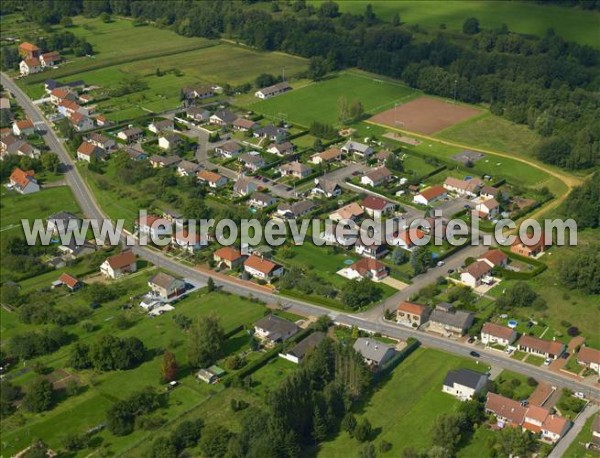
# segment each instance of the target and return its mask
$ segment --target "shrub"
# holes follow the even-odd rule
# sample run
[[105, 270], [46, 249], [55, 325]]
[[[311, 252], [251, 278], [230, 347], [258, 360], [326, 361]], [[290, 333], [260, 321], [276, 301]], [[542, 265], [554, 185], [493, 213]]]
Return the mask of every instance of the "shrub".
[[567, 334], [572, 337], [578, 336], [580, 333], [579, 329], [576, 327], [572, 326], [567, 329]]
[[528, 377], [527, 382], [528, 385], [532, 387], [536, 387], [538, 384], [538, 383], [536, 379], [532, 377]]

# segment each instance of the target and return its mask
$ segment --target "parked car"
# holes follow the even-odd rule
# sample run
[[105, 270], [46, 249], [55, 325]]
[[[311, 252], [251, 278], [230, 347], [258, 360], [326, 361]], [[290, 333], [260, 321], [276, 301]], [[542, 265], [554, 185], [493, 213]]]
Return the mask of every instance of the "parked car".
[[574, 396], [580, 399], [585, 399], [585, 396], [583, 392], [576, 392], [575, 391]]
[[441, 267], [445, 265], [445, 262], [443, 261], [438, 261], [437, 263], [437, 267]]
[[453, 269], [448, 269], [447, 273], [450, 274], [454, 273], [456, 271]]
[[475, 340], [475, 338], [473, 337], [468, 337], [470, 338], [466, 341], [469, 343], [473, 343]]
[[476, 358], [480, 357], [480, 354], [478, 352], [472, 351], [471, 350], [470, 355]]
[[550, 365], [553, 360], [552, 358], [546, 358], [544, 362], [544, 365], [548, 366], [549, 365]]

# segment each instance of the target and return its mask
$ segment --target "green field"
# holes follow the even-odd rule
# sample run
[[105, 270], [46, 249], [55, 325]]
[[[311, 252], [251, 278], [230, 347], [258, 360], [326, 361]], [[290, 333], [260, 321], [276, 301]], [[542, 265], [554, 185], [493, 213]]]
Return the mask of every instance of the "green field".
[[[371, 4], [375, 13], [383, 19], [390, 20], [395, 13], [399, 14], [402, 22], [412, 25], [416, 24], [431, 29], [438, 29], [443, 22], [449, 30], [461, 31], [464, 20], [469, 17], [477, 17], [483, 29], [499, 28], [503, 24], [507, 24], [511, 31], [524, 34], [543, 35], [550, 26], [560, 35], [568, 40], [590, 45], [600, 47], [597, 30], [600, 23], [600, 13], [593, 11], [586, 11], [576, 8], [542, 5], [533, 2], [517, 1], [499, 1], [491, 2], [463, 0], [445, 1], [409, 1], [356, 0], [352, 1], [339, 2], [340, 10], [359, 14], [364, 13], [367, 4]], [[310, 1], [309, 3], [318, 4], [322, 1]]]
[[308, 127], [314, 121], [335, 125], [339, 125], [338, 116], [338, 100], [342, 97], [346, 97], [349, 102], [358, 100], [362, 103], [366, 113], [372, 114], [393, 107], [395, 103], [405, 102], [417, 96], [419, 92], [400, 83], [382, 79], [374, 75], [362, 72], [354, 71], [339, 74], [320, 82], [316, 82], [286, 94], [252, 104], [252, 109], [268, 117], [275, 119], [283, 118], [293, 123]]
[[[380, 386], [374, 394], [358, 409], [357, 420], [367, 417], [375, 430], [379, 432], [374, 442], [376, 446], [382, 439], [394, 445], [389, 456], [400, 456], [402, 449], [411, 446], [421, 449], [431, 446], [429, 432], [436, 417], [441, 414], [451, 412], [458, 406], [460, 401], [441, 391], [442, 384], [448, 370], [463, 367], [485, 370], [485, 367], [479, 367], [472, 361], [431, 349], [418, 349], [393, 371], [390, 379]], [[319, 450], [319, 455], [325, 457], [342, 457], [355, 456], [359, 443], [345, 432], [341, 432], [334, 440], [323, 443]]]

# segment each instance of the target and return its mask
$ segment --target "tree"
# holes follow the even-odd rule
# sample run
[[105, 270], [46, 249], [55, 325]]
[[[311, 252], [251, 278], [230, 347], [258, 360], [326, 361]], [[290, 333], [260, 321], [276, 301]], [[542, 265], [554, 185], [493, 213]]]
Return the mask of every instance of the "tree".
[[21, 458], [47, 458], [48, 454], [48, 446], [40, 439], [36, 439], [38, 440], [34, 440], [32, 444], [26, 452], [21, 455], [20, 454]]
[[212, 277], [209, 277], [207, 281], [207, 292], [209, 293], [213, 293], [211, 292], [215, 291], [216, 287], [214, 280], [213, 281]]
[[322, 141], [321, 139], [317, 137], [314, 142], [313, 144], [313, 148], [315, 152], [322, 152], [324, 148], [323, 147]]
[[409, 259], [409, 255], [407, 251], [398, 246], [396, 246], [393, 251], [392, 254], [392, 262], [396, 265], [400, 265], [404, 263]]
[[445, 448], [452, 452], [455, 451], [462, 437], [466, 423], [466, 416], [462, 413], [458, 413], [456, 414], [443, 414], [437, 417], [436, 418], [431, 432], [432, 444]]
[[313, 81], [317, 81], [321, 79], [326, 75], [327, 71], [327, 64], [325, 59], [319, 56], [315, 56], [310, 59], [308, 74], [309, 78], [313, 80]]
[[25, 393], [23, 400], [23, 404], [26, 409], [33, 412], [40, 412], [48, 410], [52, 407], [54, 400], [53, 384], [44, 377], [40, 376], [32, 381], [29, 385], [26, 386]]
[[497, 306], [503, 309], [506, 309], [514, 307], [525, 307], [531, 305], [538, 297], [537, 293], [525, 282], [519, 281], [504, 291], [504, 294], [497, 299]]
[[328, 430], [327, 422], [325, 416], [322, 411], [318, 404], [315, 407], [313, 415], [313, 428], [312, 435], [316, 443], [320, 443], [326, 438]]
[[400, 25], [401, 24], [401, 20], [400, 16], [398, 12], [395, 12], [391, 20], [391, 22], [392, 26], [396, 27]]
[[190, 365], [197, 368], [202, 368], [207, 367], [214, 363], [221, 355], [224, 342], [224, 332], [217, 315], [210, 315], [200, 317], [196, 320], [190, 329], [188, 356]]
[[600, 245], [596, 244], [585, 247], [585, 249], [579, 248], [576, 253], [563, 259], [560, 264], [560, 277], [562, 282], [567, 288], [580, 290], [588, 294], [600, 294]]
[[69, 28], [73, 27], [73, 22], [70, 16], [63, 16], [60, 22], [61, 26], [66, 27], [64, 28]]
[[40, 158], [42, 167], [45, 171], [49, 171], [57, 174], [60, 164], [60, 160], [57, 155], [53, 153], [48, 152], [42, 154]]
[[344, 290], [343, 290], [341, 298], [343, 304], [349, 308], [355, 310], [372, 302], [375, 302], [381, 298], [382, 290], [373, 282], [367, 279], [359, 281], [353, 281], [349, 282]]
[[339, 14], [339, 8], [338, 4], [330, 0], [329, 0], [322, 3], [318, 11], [318, 15], [323, 18], [336, 18]]
[[107, 23], [111, 22], [111, 15], [107, 12], [102, 12], [99, 17], [102, 21], [102, 22]]
[[376, 458], [376, 450], [374, 444], [373, 444], [369, 442], [363, 445], [359, 452], [359, 457], [362, 458]]
[[386, 158], [385, 163], [385, 165], [389, 170], [397, 172], [403, 172], [404, 170], [403, 161], [399, 159], [397, 155], [393, 153], [392, 153]]
[[470, 17], [465, 20], [463, 24], [463, 33], [470, 35], [478, 34], [480, 30], [479, 23], [478, 19], [474, 17]]
[[228, 448], [228, 443], [233, 434], [230, 431], [221, 425], [211, 425], [203, 431], [199, 446], [204, 456], [218, 458], [224, 457]]
[[348, 99], [344, 96], [342, 96], [338, 98], [338, 119], [340, 122], [344, 122], [348, 120], [350, 117], [350, 111]]
[[203, 421], [200, 418], [195, 420], [189, 420], [181, 422], [173, 431], [171, 435], [171, 440], [176, 447], [178, 451], [195, 446], [198, 442], [201, 436], [201, 432], [204, 425]]
[[365, 7], [364, 22], [368, 25], [372, 25], [376, 23], [377, 22], [377, 18], [374, 12], [373, 11], [372, 5], [370, 3]]
[[277, 78], [271, 74], [263, 73], [256, 77], [255, 81], [255, 85], [258, 89], [274, 85], [277, 81]]
[[176, 458], [178, 454], [176, 448], [171, 439], [164, 437], [159, 437], [155, 439], [152, 445], [151, 454], [150, 453], [151, 458]]
[[428, 247], [422, 246], [417, 246], [412, 252], [410, 258], [410, 264], [414, 271], [415, 275], [418, 275], [427, 272], [428, 268], [433, 264], [433, 258], [431, 252]]
[[352, 437], [354, 434], [355, 428], [356, 430], [357, 422], [356, 418], [351, 412], [347, 412], [342, 420], [341, 427], [344, 430]]
[[89, 436], [82, 434], [69, 434], [63, 438], [62, 442], [66, 450], [73, 452], [84, 449], [88, 446], [89, 442]]
[[364, 112], [364, 108], [362, 104], [359, 100], [355, 100], [350, 106], [349, 111], [350, 120], [354, 122], [355, 121], [357, 121], [363, 116]]
[[577, 223], [579, 229], [600, 227], [600, 172], [597, 171], [584, 183], [580, 186], [576, 187], [569, 193], [565, 202], [563, 212], [567, 218], [573, 218]]
[[364, 418], [361, 422], [357, 424], [354, 433], [354, 437], [360, 442], [364, 442], [368, 441], [372, 433], [372, 426], [368, 419]]
[[177, 378], [178, 367], [175, 356], [171, 351], [165, 351], [163, 355], [163, 360], [161, 370], [162, 381], [168, 382], [175, 381]]

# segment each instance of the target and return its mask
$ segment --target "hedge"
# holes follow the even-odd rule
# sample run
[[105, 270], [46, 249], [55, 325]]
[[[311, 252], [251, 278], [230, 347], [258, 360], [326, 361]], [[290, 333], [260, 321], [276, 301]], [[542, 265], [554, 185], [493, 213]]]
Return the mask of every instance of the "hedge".
[[386, 376], [411, 354], [415, 350], [420, 346], [420, 341], [410, 337], [407, 341], [407, 346], [401, 351], [397, 353], [386, 363], [384, 364], [374, 376], [374, 380], [377, 381]]

